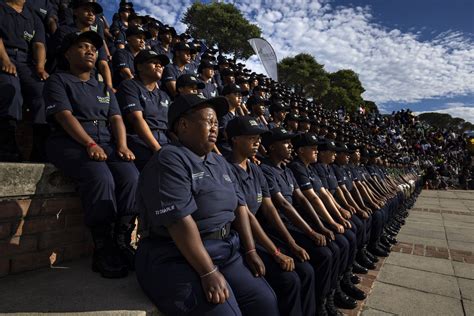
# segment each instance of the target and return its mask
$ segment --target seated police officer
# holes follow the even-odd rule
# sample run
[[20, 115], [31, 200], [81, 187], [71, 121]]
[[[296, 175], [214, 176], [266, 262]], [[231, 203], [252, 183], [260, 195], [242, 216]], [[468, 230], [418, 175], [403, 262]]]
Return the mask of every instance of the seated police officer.
[[33, 146], [32, 161], [44, 161], [46, 157], [44, 153], [44, 142], [50, 129], [46, 124], [44, 104], [42, 94], [44, 82], [49, 76], [45, 69], [46, 55], [44, 27], [40, 19], [31, 7], [26, 5], [24, 0], [9, 0], [0, 2], [0, 87], [3, 94], [9, 94], [10, 98], [0, 98], [0, 161], [17, 161], [21, 159], [15, 140], [15, 134], [17, 122], [22, 120], [23, 104], [27, 105], [31, 108], [33, 116]]
[[[275, 291], [278, 299], [279, 308], [282, 315], [314, 315], [316, 311], [315, 300], [314, 270], [308, 262], [309, 256], [307, 252], [297, 244], [284, 225], [272, 202], [265, 178], [260, 168], [249, 160], [255, 156], [260, 145], [260, 135], [268, 130], [260, 128], [254, 118], [247, 116], [243, 116], [232, 119], [228, 124], [226, 130], [232, 150], [232, 154], [228, 161], [232, 163], [232, 169], [235, 175], [246, 200], [247, 205], [250, 212], [249, 216], [253, 234], [258, 242], [257, 250], [266, 267], [266, 279]], [[260, 225], [257, 214], [260, 208], [265, 216], [263, 222], [267, 222], [267, 230], [275, 233], [277, 237], [270, 239]], [[296, 261], [281, 252], [292, 253], [297, 257]]]
[[318, 314], [326, 315], [327, 311], [332, 315], [339, 315], [334, 305], [332, 292], [336, 285], [337, 278], [339, 274], [341, 253], [338, 247], [333, 242], [334, 234], [324, 226], [312, 206], [302, 193], [291, 170], [283, 162], [291, 158], [292, 147], [291, 140], [296, 135], [288, 133], [285, 129], [279, 127], [271, 130], [263, 135], [263, 143], [268, 153], [268, 159], [263, 160], [261, 166], [269, 187], [272, 200], [279, 211], [283, 221], [295, 239], [310, 255], [310, 262], [314, 268], [316, 280], [316, 301]]
[[161, 78], [164, 67], [169, 63], [169, 59], [164, 55], [160, 55], [151, 50], [145, 50], [139, 52], [134, 60], [134, 66], [136, 74], [135, 79], [123, 80], [118, 89], [117, 98], [121, 111], [125, 118], [125, 122], [127, 127], [127, 141], [129, 146], [136, 156], [135, 163], [140, 172], [153, 154], [170, 141], [166, 135], [168, 127], [167, 122], [168, 109], [170, 102], [168, 95], [158, 87], [158, 83]]
[[[127, 264], [132, 267], [133, 252], [130, 246], [130, 236], [133, 229], [134, 195], [139, 174], [133, 163], [134, 155], [127, 146], [125, 129], [117, 102], [111, 90], [91, 76], [97, 57], [97, 51], [104, 42], [96, 32], [88, 31], [80, 34], [72, 33], [65, 37], [62, 45], [67, 71], [54, 73], [45, 84], [44, 96], [48, 119], [52, 126], [52, 134], [48, 140], [46, 150], [50, 161], [63, 172], [77, 182], [85, 214], [85, 223], [91, 230], [95, 245], [92, 270], [100, 272], [102, 276], [111, 278], [122, 277], [128, 273]], [[112, 237], [112, 224], [116, 219], [115, 232]]]
[[[245, 201], [229, 165], [224, 158], [212, 152], [217, 138], [218, 120], [227, 110], [227, 101], [221, 97], [210, 99], [198, 94], [178, 96], [168, 111], [168, 122], [178, 141], [162, 148], [150, 161], [141, 173], [137, 194], [137, 207], [140, 211], [142, 237], [138, 246], [136, 261], [136, 271], [138, 280], [145, 293], [157, 306], [159, 310], [168, 315], [279, 315], [275, 293], [262, 277], [265, 273], [265, 267], [256, 253]], [[244, 264], [239, 250], [242, 246], [246, 261], [250, 271]], [[238, 233], [231, 229], [231, 225]]]

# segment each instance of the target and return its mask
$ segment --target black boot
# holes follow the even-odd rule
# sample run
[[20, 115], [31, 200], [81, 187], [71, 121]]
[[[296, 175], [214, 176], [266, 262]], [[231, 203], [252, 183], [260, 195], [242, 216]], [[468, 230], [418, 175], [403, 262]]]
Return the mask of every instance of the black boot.
[[364, 250], [365, 249], [362, 249], [358, 251], [356, 260], [358, 264], [367, 269], [368, 269], [372, 270], [376, 268], [375, 264], [368, 258]]
[[92, 262], [92, 271], [100, 273], [103, 278], [121, 278], [127, 276], [128, 272], [127, 266], [124, 264], [117, 247], [113, 242], [111, 229], [110, 225], [102, 225], [91, 228], [91, 231], [95, 247], [94, 250]]
[[335, 292], [334, 297], [334, 302], [337, 307], [344, 309], [353, 309], [357, 307], [357, 301], [351, 297], [346, 294], [341, 288], [341, 279], [340, 277], [337, 283]]
[[358, 276], [354, 274], [351, 274], [350, 279], [353, 284], [359, 284], [361, 282], [361, 278]]
[[134, 271], [135, 253], [136, 252], [135, 248], [131, 246], [131, 235], [135, 227], [135, 216], [126, 216], [118, 218], [115, 228], [114, 240], [120, 251], [123, 261], [126, 263], [129, 270]]
[[[326, 301], [326, 305], [325, 307], [327, 311], [326, 315], [333, 316], [343, 316], [342, 312], [339, 311], [335, 305], [334, 300], [335, 290], [332, 290], [328, 296]], [[320, 315], [319, 313], [316, 315]]]
[[352, 266], [353, 272], [359, 274], [367, 274], [369, 270], [359, 264], [355, 261], [354, 262]]
[[351, 271], [346, 271], [341, 282], [341, 289], [349, 296], [357, 300], [364, 300], [367, 296], [365, 292], [358, 288], [350, 281]]
[[372, 246], [371, 246], [369, 250], [371, 253], [379, 257], [388, 257], [389, 253], [376, 244]]
[[379, 261], [378, 257], [371, 253], [369, 250], [365, 249], [365, 252], [367, 256], [372, 262], [377, 263]]
[[316, 315], [321, 316], [328, 316], [328, 313], [326, 305], [326, 298], [319, 298], [316, 303]]
[[12, 120], [0, 119], [0, 162], [17, 162], [21, 161], [21, 155], [18, 149], [16, 141], [16, 121]]

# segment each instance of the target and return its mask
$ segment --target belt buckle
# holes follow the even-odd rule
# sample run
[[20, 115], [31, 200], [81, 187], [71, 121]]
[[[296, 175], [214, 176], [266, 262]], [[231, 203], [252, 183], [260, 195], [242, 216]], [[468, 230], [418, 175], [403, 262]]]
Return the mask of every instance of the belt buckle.
[[226, 235], [227, 231], [226, 226], [225, 226], [221, 228], [220, 232], [221, 238], [224, 238]]

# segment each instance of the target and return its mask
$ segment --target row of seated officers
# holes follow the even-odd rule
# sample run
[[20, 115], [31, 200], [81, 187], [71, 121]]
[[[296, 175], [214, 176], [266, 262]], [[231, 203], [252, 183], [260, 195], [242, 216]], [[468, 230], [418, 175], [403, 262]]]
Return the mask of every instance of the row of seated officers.
[[[172, 104], [164, 97], [157, 84], [168, 58], [153, 51], [142, 51], [135, 58], [136, 77], [122, 82], [116, 97], [111, 89], [91, 76], [103, 41], [95, 31], [65, 35], [61, 46], [64, 70], [52, 74], [45, 83], [44, 96], [47, 119], [53, 128], [45, 149], [49, 160], [77, 183], [85, 214], [86, 225], [91, 229], [95, 247], [91, 268], [107, 278], [123, 277], [135, 268], [138, 281], [146, 294], [165, 315], [342, 315], [338, 308], [355, 309], [358, 300], [366, 299], [366, 294], [355, 285], [361, 281], [355, 273], [364, 273], [374, 268], [379, 256], [387, 256], [398, 232], [419, 190], [418, 178], [414, 170], [406, 167], [393, 174], [378, 164], [377, 153], [367, 153], [363, 146], [340, 144], [317, 138], [313, 133], [293, 134], [280, 126], [267, 130], [253, 116], [235, 116], [227, 121], [225, 132], [230, 151], [226, 158], [214, 152], [219, 136], [219, 120], [229, 115], [229, 101], [224, 97], [207, 98], [195, 91], [177, 96]], [[130, 244], [131, 234], [138, 214], [141, 237], [136, 251]], [[266, 150], [265, 157], [255, 158], [262, 145]], [[369, 162], [360, 165], [361, 155]]]

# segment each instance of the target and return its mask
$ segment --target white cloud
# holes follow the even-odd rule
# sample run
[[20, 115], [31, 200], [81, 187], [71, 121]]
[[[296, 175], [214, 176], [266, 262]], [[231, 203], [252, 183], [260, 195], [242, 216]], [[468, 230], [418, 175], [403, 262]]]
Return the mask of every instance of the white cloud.
[[[396, 29], [389, 30], [373, 22], [370, 7], [332, 7], [333, 2], [326, 0], [298, 0], [294, 1], [244, 0], [234, 2], [248, 19], [262, 28], [263, 36], [273, 45], [279, 59], [305, 52], [312, 54], [329, 71], [350, 68], [357, 72], [366, 90], [364, 97], [380, 104], [387, 102], [403, 102], [410, 103], [430, 98], [460, 96], [474, 93], [474, 45], [460, 33], [449, 31], [441, 34], [431, 41], [420, 41], [416, 33], [405, 33]], [[168, 0], [143, 0], [137, 1], [146, 13], [155, 15], [164, 22], [176, 26], [179, 31], [185, 31], [185, 26], [179, 22], [186, 9], [193, 1], [187, 0], [179, 2]], [[264, 71], [255, 57], [248, 61], [258, 73]]]

